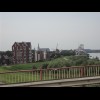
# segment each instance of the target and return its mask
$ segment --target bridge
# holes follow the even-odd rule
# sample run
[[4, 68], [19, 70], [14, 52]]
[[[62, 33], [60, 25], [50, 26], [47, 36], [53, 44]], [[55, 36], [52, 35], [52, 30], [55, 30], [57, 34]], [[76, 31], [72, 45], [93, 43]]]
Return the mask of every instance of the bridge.
[[100, 83], [100, 65], [89, 65], [87, 66], [78, 66], [68, 67], [56, 68], [40, 69], [24, 70], [16, 71], [4, 72], [0, 73], [0, 87], [66, 87], [71, 86], [71, 87], [75, 86], [79, 86], [91, 84], [96, 84]]

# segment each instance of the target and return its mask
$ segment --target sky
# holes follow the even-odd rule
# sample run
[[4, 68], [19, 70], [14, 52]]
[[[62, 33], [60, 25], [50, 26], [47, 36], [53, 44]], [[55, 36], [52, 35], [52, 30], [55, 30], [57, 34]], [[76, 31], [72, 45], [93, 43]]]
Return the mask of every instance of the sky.
[[58, 49], [77, 49], [79, 45], [80, 44], [84, 44], [84, 48], [87, 49], [100, 49], [100, 12], [0, 12], [0, 51], [4, 51], [11, 50], [14, 43], [15, 42], [31, 42], [32, 48], [32, 49], [37, 48], [38, 42], [41, 48], [49, 48], [52, 50], [56, 48], [58, 42]]

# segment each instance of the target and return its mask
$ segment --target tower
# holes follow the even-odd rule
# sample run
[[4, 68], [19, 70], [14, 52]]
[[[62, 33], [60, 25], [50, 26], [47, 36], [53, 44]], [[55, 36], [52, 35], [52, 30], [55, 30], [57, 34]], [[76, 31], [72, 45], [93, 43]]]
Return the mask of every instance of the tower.
[[39, 46], [39, 42], [38, 45], [37, 49], [39, 52], [40, 47]]
[[38, 42], [37, 53], [37, 61], [41, 60], [40, 59], [40, 49], [39, 44]]
[[35, 57], [35, 63], [38, 59], [37, 58], [37, 52], [34, 47]]
[[44, 51], [44, 58], [46, 61], [47, 57], [47, 51]]

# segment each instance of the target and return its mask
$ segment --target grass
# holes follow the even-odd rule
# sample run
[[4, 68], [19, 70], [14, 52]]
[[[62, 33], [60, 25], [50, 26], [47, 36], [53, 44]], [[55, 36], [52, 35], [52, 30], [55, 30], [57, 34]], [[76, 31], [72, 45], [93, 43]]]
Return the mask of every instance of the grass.
[[9, 70], [3, 67], [0, 67], [0, 72], [5, 72], [9, 71]]
[[54, 64], [60, 62], [61, 62], [62, 64], [63, 60], [62, 58], [58, 58], [50, 61], [40, 62], [33, 63], [21, 64], [12, 65], [7, 67], [5, 66], [1, 66], [0, 68], [0, 72], [3, 71], [12, 70], [10, 71], [21, 70], [29, 70], [33, 68], [34, 65], [38, 70], [43, 64], [47, 64], [45, 63], [53, 65]]
[[[36, 81], [40, 81], [40, 73], [35, 73], [29, 72], [31, 73], [27, 73], [23, 72], [25, 73], [15, 73], [11, 74], [13, 73], [8, 74], [4, 74], [0, 75], [0, 81], [2, 81], [2, 82], [7, 84], [11, 83], [15, 83], [28, 82]], [[42, 80], [49, 80], [56, 79], [51, 76], [54, 74], [50, 73], [49, 72], [49, 77], [47, 74], [43, 73], [42, 78]]]
[[[12, 73], [0, 74], [0, 81], [7, 84], [16, 83], [27, 82], [36, 81], [40, 81], [40, 71], [36, 72], [32, 73], [34, 72], [20, 72]], [[76, 77], [80, 77], [79, 74], [80, 76], [79, 71], [80, 70], [73, 71], [75, 70], [70, 69], [72, 70], [65, 70], [51, 71], [47, 72], [47, 70], [43, 71], [42, 74], [42, 80], [49, 80], [58, 79], [69, 78]], [[78, 73], [75, 75], [73, 74]]]
[[[20, 72], [12, 73], [0, 74], [0, 81], [7, 84], [15, 83], [28, 82], [41, 81], [40, 76], [40, 71], [36, 72]], [[81, 77], [80, 70], [78, 69], [68, 69], [70, 70], [65, 70], [51, 71], [47, 72], [46, 69], [43, 73], [42, 71], [42, 80], [49, 80], [60, 79], [75, 78]], [[88, 71], [87, 69], [88, 75], [86, 72], [86, 76], [94, 76], [95, 75], [91, 70], [91, 73], [89, 68]], [[98, 70], [98, 75], [100, 75], [100, 73]]]
[[[5, 66], [1, 66], [0, 68], [0, 72], [3, 71], [8, 70], [12, 71], [19, 70], [28, 70], [32, 69], [34, 63], [29, 63], [25, 64], [18, 64], [7, 67]], [[36, 63], [38, 64], [34, 64], [38, 66], [36, 67], [40, 66], [41, 63]]]
[[[94, 64], [94, 62], [92, 62], [92, 59], [88, 59], [83, 57], [77, 56], [65, 56], [63, 57], [57, 58], [50, 61], [38, 62], [34, 63], [20, 64], [13, 65], [9, 66], [1, 66], [0, 68], [0, 72], [7, 71], [11, 70], [9, 71], [21, 70], [31, 70], [33, 67], [34, 66], [37, 68], [35, 69], [40, 69], [41, 66], [44, 66], [44, 64], [47, 64], [49, 68], [57, 68], [65, 66], [69, 66], [67, 67], [72, 66], [79, 66], [83, 65], [87, 63], [88, 64]], [[99, 64], [100, 61], [95, 61], [96, 64]]]
[[26, 82], [36, 81], [37, 80], [38, 82], [39, 78], [39, 75], [37, 75], [37, 76], [33, 74], [33, 75], [30, 73], [31, 74], [27, 73], [12, 73], [14, 74], [11, 73], [9, 74], [3, 74], [0, 76], [0, 80], [4, 83], [8, 84], [11, 83], [9, 84], [13, 83], [17, 83]]
[[[0, 72], [14, 71], [19, 70], [31, 70], [33, 67], [34, 66], [38, 69], [45, 64], [48, 64], [48, 67], [52, 68], [53, 66], [53, 68], [56, 67], [56, 68], [66, 66], [76, 66], [81, 65], [82, 59], [84, 62], [85, 58], [81, 57], [71, 56], [64, 56], [66, 57], [62, 57], [54, 59], [50, 61], [41, 62], [31, 63], [23, 64], [19, 64], [8, 66], [0, 66]], [[27, 82], [35, 81], [39, 81], [40, 79], [40, 73], [36, 74], [37, 73], [33, 74], [31, 72], [29, 73], [22, 72], [24, 73], [19, 72], [21, 73], [15, 73], [11, 74], [13, 73], [5, 74], [0, 74], [0, 81], [1, 81], [7, 84], [12, 83]], [[43, 80], [48, 80], [49, 78], [49, 80], [53, 79], [57, 79], [57, 74], [55, 73], [56, 78], [53, 77], [53, 73], [51, 72], [50, 71], [49, 76], [47, 74], [43, 74]], [[69, 73], [67, 70], [66, 74], [66, 78], [69, 78], [74, 77], [74, 73], [73, 75], [74, 71], [72, 69]], [[86, 69], [89, 75], [90, 76], [91, 76], [95, 73], [94, 72], [87, 68], [88, 69]], [[79, 73], [77, 69], [75, 73], [77, 73], [75, 77], [79, 77]], [[98, 72], [100, 75], [100, 69], [99, 67]], [[91, 62], [92, 60], [90, 59], [87, 61]], [[77, 61], [77, 65], [76, 63]], [[96, 62], [97, 64], [97, 61]]]

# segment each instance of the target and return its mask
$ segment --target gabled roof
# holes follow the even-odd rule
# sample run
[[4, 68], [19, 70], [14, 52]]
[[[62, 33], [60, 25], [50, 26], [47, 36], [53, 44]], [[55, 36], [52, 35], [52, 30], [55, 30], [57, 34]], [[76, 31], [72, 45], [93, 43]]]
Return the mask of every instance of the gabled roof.
[[24, 46], [23, 45], [31, 47], [31, 42], [14, 42], [18, 45]]

